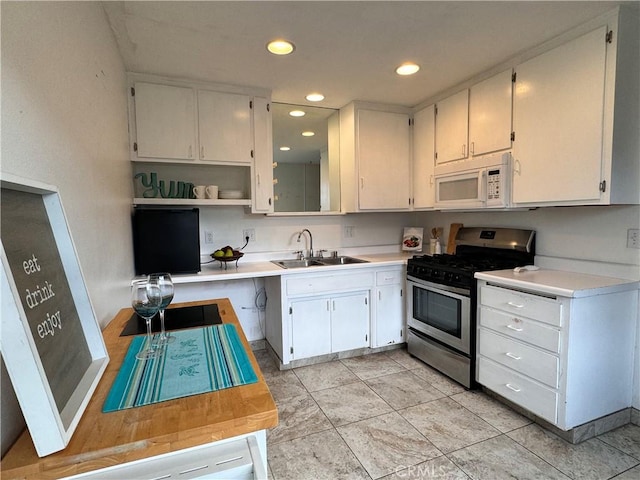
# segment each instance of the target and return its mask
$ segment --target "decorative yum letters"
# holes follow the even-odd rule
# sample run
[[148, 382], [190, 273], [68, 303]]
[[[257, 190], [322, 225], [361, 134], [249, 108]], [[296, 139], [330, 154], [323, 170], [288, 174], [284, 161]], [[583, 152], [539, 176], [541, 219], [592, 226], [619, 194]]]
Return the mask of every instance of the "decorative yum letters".
[[144, 173], [139, 173], [134, 176], [134, 179], [140, 179], [141, 185], [146, 189], [143, 193], [143, 198], [155, 198], [159, 196], [162, 198], [186, 198], [184, 199], [194, 198], [193, 193], [194, 184], [187, 182], [170, 180], [168, 184], [168, 189], [164, 180], [158, 180], [157, 173], [151, 172], [150, 174]]

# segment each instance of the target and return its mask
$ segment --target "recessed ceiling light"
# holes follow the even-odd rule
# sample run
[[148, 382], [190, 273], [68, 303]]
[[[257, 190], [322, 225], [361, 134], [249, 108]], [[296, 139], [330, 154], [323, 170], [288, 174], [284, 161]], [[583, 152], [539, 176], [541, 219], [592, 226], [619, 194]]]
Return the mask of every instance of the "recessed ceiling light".
[[404, 75], [402, 76], [411, 75], [417, 73], [420, 69], [420, 68], [417, 64], [411, 63], [405, 63], [396, 68], [396, 73], [399, 75]]
[[324, 100], [325, 96], [320, 93], [310, 93], [312, 94], [308, 94], [306, 97], [307, 100], [313, 102], [318, 102]]
[[307, 137], [311, 137], [315, 135], [315, 132], [311, 131], [304, 131], [303, 133], [302, 131], [302, 136]]
[[291, 42], [286, 40], [280, 39], [278, 40], [274, 40], [268, 43], [266, 47], [269, 52], [276, 55], [287, 55], [292, 53], [295, 49], [295, 45]]
[[290, 147], [286, 146], [282, 146], [278, 149], [281, 151], [290, 151]]
[[295, 117], [301, 117], [305, 115], [305, 112], [301, 110], [293, 110], [289, 112], [289, 115]]

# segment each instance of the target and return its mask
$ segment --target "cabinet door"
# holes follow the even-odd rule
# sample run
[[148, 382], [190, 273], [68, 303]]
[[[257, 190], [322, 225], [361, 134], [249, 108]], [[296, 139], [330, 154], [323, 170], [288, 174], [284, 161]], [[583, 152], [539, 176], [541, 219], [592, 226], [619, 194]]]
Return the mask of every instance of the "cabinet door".
[[198, 90], [198, 97], [199, 139], [200, 143], [199, 159], [205, 161], [214, 161], [240, 163], [250, 163], [253, 147], [251, 135], [251, 120], [250, 97], [246, 95], [234, 94], [204, 90]]
[[375, 343], [374, 347], [379, 347], [391, 344], [399, 343], [404, 341], [404, 332], [403, 295], [402, 286], [398, 284], [379, 286], [376, 289], [376, 304]]
[[144, 83], [136, 83], [134, 100], [135, 104], [137, 157], [190, 160], [195, 156], [196, 132], [194, 91], [190, 88]]
[[464, 90], [437, 103], [436, 110], [436, 164], [441, 164], [457, 160], [463, 159], [468, 157], [468, 123], [469, 101], [469, 90]]
[[605, 37], [606, 26], [596, 30], [521, 64], [516, 69], [517, 76], [514, 99], [514, 172], [512, 195], [513, 203], [552, 202], [587, 200], [600, 200], [601, 165], [602, 159], [604, 90], [606, 47]]
[[338, 352], [360, 348], [368, 346], [369, 320], [369, 301], [368, 292], [331, 298], [331, 352]]
[[331, 302], [329, 298], [317, 298], [313, 299], [295, 300], [290, 303], [292, 359], [298, 359], [311, 357], [326, 354], [331, 352], [331, 322], [330, 313]]
[[435, 196], [434, 169], [435, 162], [434, 158], [435, 152], [435, 106], [431, 105], [421, 110], [414, 115], [413, 138], [413, 207], [417, 209], [420, 208], [434, 208]]
[[253, 101], [253, 114], [255, 145], [253, 177], [252, 182], [253, 189], [252, 196], [252, 201], [253, 213], [273, 212], [273, 162], [272, 139], [272, 127], [271, 114], [269, 110], [269, 103], [266, 98], [255, 97]]
[[359, 199], [359, 206], [360, 210], [408, 209], [410, 200], [409, 171], [410, 157], [409, 153], [410, 143], [409, 116], [404, 114], [365, 110], [358, 110], [358, 129], [357, 133], [359, 181], [358, 187]]
[[512, 116], [512, 70], [507, 70], [475, 85], [470, 89], [469, 125], [470, 154], [474, 156], [511, 148]]

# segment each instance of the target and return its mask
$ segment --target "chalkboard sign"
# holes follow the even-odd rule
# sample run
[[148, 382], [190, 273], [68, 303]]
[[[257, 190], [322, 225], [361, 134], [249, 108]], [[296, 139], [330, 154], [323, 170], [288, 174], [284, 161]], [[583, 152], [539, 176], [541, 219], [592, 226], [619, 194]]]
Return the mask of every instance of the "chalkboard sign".
[[37, 451], [42, 456], [63, 449], [68, 442], [108, 361], [106, 350], [86, 289], [57, 191], [52, 187], [3, 175], [1, 193], [2, 214], [0, 220], [2, 248], [2, 354]]

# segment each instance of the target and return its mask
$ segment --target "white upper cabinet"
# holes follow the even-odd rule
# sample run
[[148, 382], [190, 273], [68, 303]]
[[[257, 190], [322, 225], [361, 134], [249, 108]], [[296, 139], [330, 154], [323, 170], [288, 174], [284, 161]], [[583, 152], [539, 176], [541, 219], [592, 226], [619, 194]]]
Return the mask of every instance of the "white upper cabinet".
[[[253, 213], [273, 213], [273, 173], [272, 126], [269, 92], [261, 89], [188, 81], [143, 74], [130, 73], [129, 121], [130, 153], [133, 164], [134, 204], [169, 205], [233, 205], [250, 206]], [[192, 189], [196, 185], [216, 185], [219, 191], [234, 194], [211, 198], [193, 198]]]
[[457, 160], [465, 159], [469, 156], [468, 141], [469, 99], [469, 90], [465, 89], [437, 103], [436, 108], [436, 131], [435, 135], [436, 161], [437, 164], [442, 164]]
[[270, 213], [274, 211], [273, 198], [273, 167], [272, 144], [272, 118], [270, 112], [270, 103], [266, 98], [258, 97], [254, 97], [253, 104], [254, 132], [255, 143], [254, 152], [254, 169], [252, 177], [253, 181], [252, 210], [255, 213]]
[[253, 146], [251, 131], [251, 120], [250, 97], [246, 95], [204, 90], [198, 90], [198, 119], [200, 148], [199, 149], [199, 160], [206, 161], [241, 163], [250, 163]]
[[637, 100], [640, 87], [638, 80], [639, 58], [638, 51], [637, 16], [628, 11], [622, 14], [617, 11], [582, 28], [580, 35], [517, 66], [514, 90], [513, 147], [514, 166], [512, 192], [514, 206], [640, 204], [640, 171], [638, 134], [640, 123]]
[[409, 147], [409, 118], [408, 114], [375, 111], [369, 110], [360, 110], [358, 114], [358, 135], [359, 171], [360, 176], [359, 187], [359, 206], [361, 210], [392, 209], [409, 209]]
[[136, 137], [132, 146], [138, 157], [168, 159], [194, 160], [196, 152], [196, 137], [195, 133], [196, 117], [194, 89], [165, 85], [137, 82], [132, 90], [135, 100], [135, 115]]
[[371, 108], [358, 108], [352, 103], [341, 109], [340, 120], [340, 171], [342, 212], [398, 210], [408, 210], [410, 206], [410, 131], [408, 111], [399, 106], [398, 111], [384, 111]]
[[413, 184], [413, 205], [414, 209], [434, 208], [435, 198], [434, 168], [435, 160], [435, 105], [430, 105], [414, 114], [413, 131], [413, 170], [412, 174]]
[[511, 148], [512, 118], [512, 71], [509, 69], [472, 86], [470, 90], [469, 109], [469, 131], [470, 153], [472, 157]]
[[597, 201], [600, 197], [603, 130], [603, 115], [605, 88], [606, 27], [601, 27], [583, 36], [523, 63], [516, 68], [516, 78], [514, 109], [514, 127], [516, 138], [514, 146], [515, 171], [513, 185], [513, 199], [515, 203], [578, 201]]

